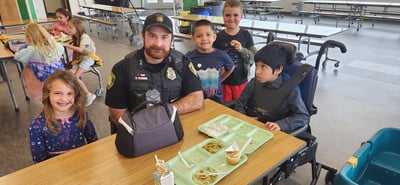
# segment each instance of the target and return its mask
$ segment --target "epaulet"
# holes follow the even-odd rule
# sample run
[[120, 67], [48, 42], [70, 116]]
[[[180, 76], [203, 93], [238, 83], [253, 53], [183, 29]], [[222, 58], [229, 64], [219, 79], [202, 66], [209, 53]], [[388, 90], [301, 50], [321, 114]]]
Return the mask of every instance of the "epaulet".
[[183, 62], [182, 57], [188, 57], [182, 54], [182, 53], [175, 50], [171, 50], [170, 54], [171, 58], [172, 66], [174, 69], [180, 73], [182, 73], [183, 67]]

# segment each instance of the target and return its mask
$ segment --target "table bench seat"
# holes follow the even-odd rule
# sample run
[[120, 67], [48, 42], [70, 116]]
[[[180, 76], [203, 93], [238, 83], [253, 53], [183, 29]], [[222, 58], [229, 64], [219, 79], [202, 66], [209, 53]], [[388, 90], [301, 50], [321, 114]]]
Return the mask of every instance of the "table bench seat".
[[301, 23], [302, 25], [304, 18], [304, 16], [308, 15], [309, 17], [313, 19], [315, 24], [318, 22], [319, 22], [321, 16], [324, 17], [335, 17], [336, 19], [336, 28], [338, 25], [339, 19], [344, 17], [348, 17], [349, 15], [348, 13], [338, 12], [328, 12], [310, 11], [298, 11], [299, 15], [301, 15], [301, 19], [299, 20]]
[[101, 24], [108, 26], [110, 26], [112, 30], [113, 34], [112, 35], [112, 39], [117, 38], [118, 36], [116, 30], [117, 32], [117, 22], [104, 20], [102, 19], [87, 16], [83, 15], [77, 14], [73, 16], [82, 20], [86, 20], [89, 21], [89, 29], [91, 33], [92, 31], [92, 30], [90, 22], [94, 22], [97, 23], [97, 34], [100, 35], [100, 28]]
[[261, 5], [259, 6], [248, 6], [243, 8], [244, 10], [245, 16], [249, 13], [253, 13], [255, 16], [258, 15], [260, 16], [260, 20], [265, 20], [267, 19], [266, 15], [275, 14], [277, 14], [278, 19], [283, 16], [280, 15], [280, 10], [284, 9], [282, 8], [284, 7], [278, 6], [265, 5]]

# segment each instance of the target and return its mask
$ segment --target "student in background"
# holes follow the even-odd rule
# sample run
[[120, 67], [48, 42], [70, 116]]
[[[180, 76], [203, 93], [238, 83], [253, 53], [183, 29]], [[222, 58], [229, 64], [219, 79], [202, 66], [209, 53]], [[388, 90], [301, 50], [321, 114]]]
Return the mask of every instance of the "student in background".
[[213, 48], [213, 44], [216, 38], [216, 35], [214, 25], [210, 21], [206, 20], [200, 20], [194, 23], [192, 33], [192, 40], [197, 45], [196, 49], [189, 52], [186, 55], [190, 57], [194, 67], [196, 70], [201, 82], [205, 98], [209, 98], [220, 103], [222, 103], [223, 98], [221, 82], [222, 82], [232, 73], [234, 69], [233, 62], [229, 56], [223, 51]]
[[30, 145], [33, 161], [37, 163], [79, 147], [97, 140], [98, 138], [94, 127], [85, 110], [85, 105], [86, 96], [82, 91], [76, 77], [74, 77], [70, 71], [60, 70], [51, 74], [45, 81], [43, 89], [43, 104], [44, 106], [39, 116], [32, 121], [29, 127]]
[[222, 84], [223, 91], [224, 97], [224, 102], [229, 102], [229, 101], [237, 99], [248, 81], [247, 77], [249, 72], [250, 67], [254, 62], [254, 55], [257, 50], [254, 45], [253, 39], [249, 31], [241, 29], [239, 26], [241, 20], [243, 16], [243, 10], [241, 2], [238, 0], [226, 0], [223, 9], [223, 18], [225, 25], [225, 29], [219, 32], [218, 32], [216, 41], [214, 43], [214, 47], [222, 50], [226, 52], [230, 56], [234, 63], [235, 69], [232, 73]]
[[55, 41], [43, 27], [35, 23], [31, 23], [26, 26], [25, 34], [26, 44], [28, 45], [27, 48], [21, 50], [15, 53], [14, 59], [21, 62], [26, 66], [22, 73], [22, 77], [26, 83], [27, 89], [32, 99], [41, 102], [43, 82], [49, 75], [55, 71], [65, 69], [62, 60], [62, 56], [64, 53], [64, 47], [60, 44]]
[[54, 36], [60, 36], [61, 33], [67, 34], [69, 29], [68, 22], [72, 17], [71, 13], [66, 9], [62, 8], [58, 8], [55, 12], [55, 14], [57, 22], [50, 27], [47, 28], [48, 31]]
[[258, 51], [255, 56], [256, 66], [255, 78], [254, 78], [249, 82], [236, 102], [234, 106], [236, 110], [246, 115], [254, 117], [265, 124], [267, 128], [273, 131], [279, 130], [284, 131], [290, 131], [307, 125], [310, 119], [308, 111], [297, 89], [295, 88], [288, 92], [288, 96], [281, 99], [273, 96], [273, 92], [285, 85], [285, 83], [289, 78], [289, 76], [283, 73], [285, 66], [293, 64], [293, 55], [282, 46], [275, 44], [269, 44]]
[[66, 43], [62, 43], [66, 47], [73, 50], [73, 60], [71, 63], [73, 66], [72, 70], [74, 71], [74, 76], [78, 77], [78, 81], [82, 88], [87, 98], [86, 106], [90, 106], [93, 102], [97, 95], [90, 93], [84, 82], [80, 78], [83, 73], [90, 70], [90, 67], [95, 64], [102, 65], [102, 59], [95, 54], [96, 50], [95, 45], [91, 38], [87, 34], [84, 26], [81, 20], [73, 18], [69, 22], [69, 35], [72, 36], [73, 41], [74, 45]]

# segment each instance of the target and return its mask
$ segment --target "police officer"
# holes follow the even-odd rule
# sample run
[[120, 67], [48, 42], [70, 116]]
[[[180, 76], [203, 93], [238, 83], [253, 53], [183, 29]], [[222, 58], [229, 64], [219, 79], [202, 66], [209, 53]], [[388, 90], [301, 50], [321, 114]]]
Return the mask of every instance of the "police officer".
[[[203, 94], [201, 84], [193, 65], [185, 55], [171, 48], [173, 37], [173, 25], [170, 19], [165, 15], [161, 13], [156, 13], [147, 17], [144, 23], [144, 27], [142, 32], [142, 36], [144, 47], [127, 55], [125, 58], [113, 66], [112, 71], [109, 77], [105, 102], [109, 107], [110, 118], [113, 123], [117, 123], [119, 118], [127, 111], [133, 111], [137, 105], [147, 100], [152, 101], [158, 101], [171, 103], [177, 109], [179, 114], [188, 113], [200, 109], [203, 105]], [[111, 132], [115, 133], [115, 125], [112, 124]]]

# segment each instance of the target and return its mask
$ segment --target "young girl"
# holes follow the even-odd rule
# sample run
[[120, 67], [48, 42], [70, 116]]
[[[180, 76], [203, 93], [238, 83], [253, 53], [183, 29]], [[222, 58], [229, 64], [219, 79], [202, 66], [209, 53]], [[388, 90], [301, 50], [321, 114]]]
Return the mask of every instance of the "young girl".
[[64, 69], [64, 66], [61, 58], [64, 52], [64, 47], [51, 38], [47, 31], [41, 26], [35, 23], [31, 23], [26, 26], [25, 39], [28, 47], [17, 52], [14, 56], [15, 60], [22, 62], [25, 66], [27, 64], [22, 73], [22, 77], [25, 81], [27, 86], [28, 91], [32, 99], [41, 102], [43, 81], [53, 72], [57, 70]]
[[66, 9], [62, 8], [58, 8], [55, 12], [56, 20], [57, 18], [57, 23], [54, 24], [50, 27], [46, 29], [54, 36], [58, 36], [62, 33], [60, 32], [67, 33], [69, 29], [68, 22], [72, 17], [71, 13]]
[[89, 71], [91, 66], [95, 63], [102, 66], [102, 59], [95, 54], [96, 49], [94, 43], [91, 39], [86, 33], [85, 28], [81, 20], [73, 18], [69, 22], [69, 33], [72, 37], [74, 45], [71, 45], [67, 43], [62, 43], [66, 47], [73, 50], [73, 60], [72, 62], [74, 74], [78, 79], [78, 81], [87, 97], [86, 106], [90, 106], [96, 97], [96, 95], [90, 93], [86, 86], [82, 80], [80, 80], [80, 76], [86, 71]]
[[85, 107], [84, 105], [86, 97], [83, 93], [77, 80], [69, 71], [60, 70], [51, 74], [45, 81], [43, 89], [43, 101], [44, 106], [39, 116], [31, 122], [29, 127], [31, 154], [35, 163], [40, 162], [73, 149], [77, 148], [88, 143], [95, 142], [98, 138], [95, 129], [91, 121], [85, 112]]

